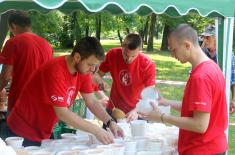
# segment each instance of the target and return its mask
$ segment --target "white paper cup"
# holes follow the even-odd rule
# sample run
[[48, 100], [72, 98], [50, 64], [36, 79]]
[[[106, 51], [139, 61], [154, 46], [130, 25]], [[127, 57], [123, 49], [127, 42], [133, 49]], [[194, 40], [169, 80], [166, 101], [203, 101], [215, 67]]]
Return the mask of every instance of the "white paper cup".
[[110, 144], [111, 147], [113, 152], [113, 155], [124, 155], [125, 146], [121, 144]]
[[133, 137], [137, 137], [138, 135], [138, 137], [143, 136], [145, 136], [146, 126], [146, 121], [144, 120], [135, 120], [131, 122], [130, 121], [131, 127], [131, 132]]
[[8, 139], [7, 137], [5, 141], [6, 143], [6, 144], [11, 146], [12, 148], [16, 150], [21, 148], [22, 146], [23, 140], [25, 140], [21, 137], [8, 137]]
[[[39, 151], [41, 150], [38, 151], [31, 154], [34, 155], [52, 155], [52, 153], [48, 151]], [[71, 154], [66, 154], [69, 155]]]
[[138, 151], [136, 155], [162, 155], [162, 154], [161, 150], [160, 152], [148, 151], [139, 151], [139, 153]]
[[56, 153], [56, 155], [77, 155], [77, 152], [73, 150], [71, 151], [72, 150], [67, 150], [65, 151], [61, 151]]
[[147, 143], [148, 139], [144, 137], [135, 137], [134, 139], [137, 143], [137, 151], [144, 151], [148, 148], [145, 147], [147, 147]]
[[162, 151], [163, 143], [163, 141], [159, 139], [155, 139], [157, 140], [151, 140], [147, 142], [147, 149], [150, 151], [154, 151], [159, 152], [157, 151]]
[[89, 149], [91, 150], [82, 151], [81, 154], [82, 155], [104, 155], [104, 150], [100, 149]]
[[72, 149], [73, 150], [79, 150], [80, 151], [89, 149], [88, 145], [75, 145], [77, 146], [73, 146]]
[[125, 151], [129, 151], [136, 152], [137, 146], [137, 141], [130, 140], [126, 140], [124, 143], [125, 147]]
[[24, 150], [29, 153], [33, 153], [39, 151], [40, 149], [40, 147], [38, 146], [27, 146], [29, 147], [25, 147]]
[[125, 150], [124, 155], [136, 155], [137, 152], [135, 151], [126, 151]]
[[102, 154], [107, 155], [113, 155], [113, 151], [111, 146], [109, 145], [99, 145], [95, 148], [104, 150], [104, 153]]
[[61, 138], [64, 139], [73, 139], [73, 140], [77, 139], [77, 138], [76, 134], [70, 133], [63, 133], [65, 134], [61, 134]]

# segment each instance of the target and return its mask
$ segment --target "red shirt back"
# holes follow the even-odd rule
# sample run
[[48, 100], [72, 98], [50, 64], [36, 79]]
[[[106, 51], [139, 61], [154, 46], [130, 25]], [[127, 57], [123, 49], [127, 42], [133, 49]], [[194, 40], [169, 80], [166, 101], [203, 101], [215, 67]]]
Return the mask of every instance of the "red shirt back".
[[[140, 98], [140, 94], [143, 89], [144, 88], [150, 86], [155, 85], [156, 75], [155, 64], [146, 56], [142, 53], [139, 53], [138, 55], [131, 64], [126, 64], [124, 61], [122, 53], [122, 48], [114, 48], [109, 51], [106, 55], [105, 61], [101, 64], [99, 69], [103, 72], [105, 73], [109, 71], [111, 75], [113, 80], [111, 92], [110, 96], [112, 100], [116, 107], [122, 110], [126, 113], [134, 109], [137, 103]], [[113, 107], [111, 103], [108, 104], [108, 109], [112, 110], [112, 106]]]
[[186, 130], [180, 129], [179, 137], [178, 148], [180, 155], [211, 155], [225, 152], [227, 148], [227, 143], [225, 133], [224, 133], [228, 125], [227, 110], [226, 98], [225, 89], [225, 81], [222, 73], [219, 67], [212, 61], [207, 61], [200, 64], [193, 69], [185, 89], [184, 94], [182, 105], [181, 114], [182, 117], [193, 117], [193, 111], [197, 111], [210, 113], [210, 117], [209, 124], [207, 131], [203, 134], [192, 132]]
[[69, 107], [73, 103], [76, 96], [79, 91], [83, 93], [91, 93], [93, 90], [91, 84], [91, 74], [82, 75], [78, 73], [74, 75], [69, 73], [65, 59], [65, 57], [59, 57], [47, 63], [34, 72], [29, 81], [25, 85], [24, 89], [16, 103], [14, 108], [10, 114], [7, 121], [9, 128], [16, 134], [30, 140], [35, 141], [39, 141], [50, 138], [54, 126], [58, 119], [54, 111], [53, 106], [64, 107]]
[[5, 45], [3, 49], [1, 55], [6, 59], [3, 59], [3, 64], [10, 65], [14, 66], [13, 67], [12, 81], [8, 98], [8, 110], [11, 111], [15, 103], [21, 92], [24, 85], [28, 80], [32, 73], [34, 71], [41, 65], [51, 59], [52, 59], [53, 55], [53, 51], [51, 47], [46, 40], [34, 34], [30, 33], [22, 33], [8, 40]]

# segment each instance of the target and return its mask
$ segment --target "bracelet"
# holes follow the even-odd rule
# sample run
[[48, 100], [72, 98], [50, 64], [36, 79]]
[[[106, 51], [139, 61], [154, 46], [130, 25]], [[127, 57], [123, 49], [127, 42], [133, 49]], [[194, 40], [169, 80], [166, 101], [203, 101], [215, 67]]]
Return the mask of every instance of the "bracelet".
[[163, 118], [163, 117], [165, 114], [166, 113], [162, 113], [161, 116], [161, 122], [164, 123]]
[[116, 123], [116, 122], [112, 117], [106, 124], [106, 125], [109, 129], [109, 127], [112, 121]]

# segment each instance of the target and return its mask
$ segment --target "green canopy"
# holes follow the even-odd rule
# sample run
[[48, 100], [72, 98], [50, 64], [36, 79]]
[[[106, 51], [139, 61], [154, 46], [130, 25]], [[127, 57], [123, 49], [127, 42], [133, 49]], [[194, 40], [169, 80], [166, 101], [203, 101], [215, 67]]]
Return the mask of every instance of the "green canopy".
[[161, 14], [165, 13], [172, 16], [179, 16], [184, 15], [190, 12], [196, 12], [202, 16], [218, 17], [219, 16], [229, 17], [233, 17], [235, 12], [233, 5], [234, 5], [235, 0], [177, 0], [171, 1], [173, 0], [0, 0], [0, 13], [6, 11], [10, 9], [14, 9], [31, 10], [31, 9], [38, 10], [42, 12], [48, 11], [52, 9], [58, 9], [62, 11], [69, 11], [78, 9], [79, 10], [83, 10], [88, 13], [92, 13], [101, 11], [105, 10], [110, 12], [114, 14], [119, 14], [124, 13], [126, 14], [137, 13], [140, 15], [145, 15], [149, 14], [153, 12], [157, 14]]

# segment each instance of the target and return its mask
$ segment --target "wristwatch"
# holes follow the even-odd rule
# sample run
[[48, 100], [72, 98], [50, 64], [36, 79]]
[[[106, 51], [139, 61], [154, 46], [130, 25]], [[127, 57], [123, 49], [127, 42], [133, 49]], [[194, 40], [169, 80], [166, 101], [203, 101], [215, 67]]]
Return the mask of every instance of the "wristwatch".
[[106, 125], [109, 129], [109, 127], [112, 121], [116, 123], [116, 122], [112, 117], [106, 124]]

